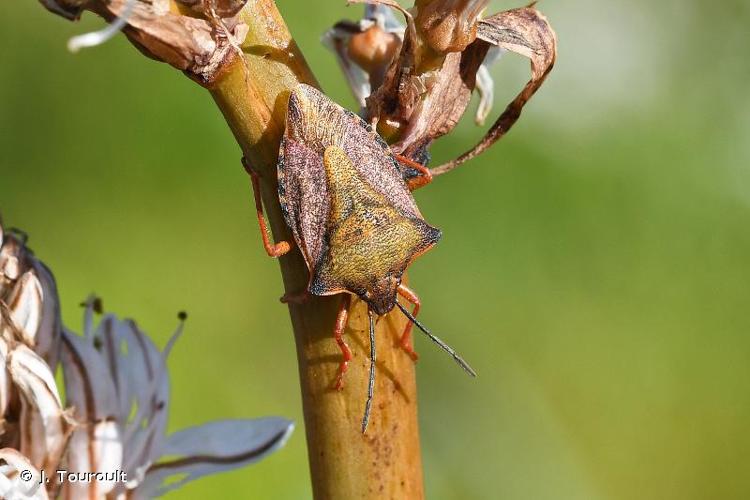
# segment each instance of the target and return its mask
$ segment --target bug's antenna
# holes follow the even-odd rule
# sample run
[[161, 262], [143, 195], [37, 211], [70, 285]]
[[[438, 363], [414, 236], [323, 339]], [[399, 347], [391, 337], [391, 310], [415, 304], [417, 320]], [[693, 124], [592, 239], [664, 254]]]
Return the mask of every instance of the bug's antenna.
[[423, 325], [400, 303], [396, 300], [396, 304], [406, 317], [430, 338], [435, 343], [442, 349], [451, 355], [456, 362], [472, 377], [476, 377], [476, 373], [466, 361], [452, 348], [437, 337], [435, 336]]
[[368, 393], [364, 416], [362, 422], [362, 433], [365, 433], [368, 425], [372, 402], [374, 394], [375, 370], [376, 357], [375, 338], [375, 325], [372, 311], [368, 309], [369, 323], [370, 355], [370, 367], [369, 376]]

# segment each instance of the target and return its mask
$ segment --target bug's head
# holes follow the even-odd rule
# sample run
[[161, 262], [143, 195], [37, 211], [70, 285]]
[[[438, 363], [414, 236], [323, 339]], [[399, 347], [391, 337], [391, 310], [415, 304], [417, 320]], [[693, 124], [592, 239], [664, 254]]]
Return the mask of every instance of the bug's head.
[[384, 315], [391, 311], [395, 305], [397, 298], [397, 288], [401, 280], [391, 275], [386, 275], [385, 277], [373, 281], [370, 286], [359, 295], [362, 300], [366, 301], [373, 312], [378, 315]]
[[395, 306], [397, 299], [397, 289], [401, 281], [400, 277], [390, 273], [382, 276], [378, 276], [374, 274], [355, 280], [347, 280], [349, 283], [332, 283], [329, 274], [323, 272], [316, 273], [310, 285], [309, 290], [313, 295], [330, 295], [344, 291], [354, 294], [367, 303], [371, 311], [377, 315], [384, 315], [391, 311]]

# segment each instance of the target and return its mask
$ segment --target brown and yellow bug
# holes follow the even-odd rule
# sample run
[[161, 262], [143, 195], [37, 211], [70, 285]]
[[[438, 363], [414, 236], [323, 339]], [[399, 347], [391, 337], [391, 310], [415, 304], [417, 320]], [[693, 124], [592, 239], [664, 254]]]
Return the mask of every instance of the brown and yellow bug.
[[[453, 349], [436, 337], [415, 318], [420, 308], [419, 297], [401, 282], [403, 274], [413, 260], [430, 249], [441, 237], [440, 231], [426, 223], [409, 191], [430, 181], [429, 171], [421, 165], [393, 154], [385, 142], [359, 117], [335, 103], [313, 87], [302, 84], [292, 91], [288, 106], [286, 127], [277, 164], [278, 193], [283, 214], [311, 274], [307, 288], [300, 296], [285, 298], [294, 301], [311, 294], [321, 296], [343, 294], [333, 333], [343, 355], [335, 388], [340, 389], [352, 354], [343, 337], [352, 295], [358, 296], [368, 304], [370, 344], [370, 378], [362, 430], [366, 430], [373, 396], [375, 359], [374, 316], [388, 314], [396, 305], [410, 320], [401, 336], [401, 346], [416, 361], [417, 356], [412, 347], [411, 329], [415, 325], [452, 356], [466, 372], [475, 377], [475, 372]], [[263, 216], [257, 175], [247, 162], [242, 161], [252, 178], [259, 223], [265, 248], [270, 256], [281, 256], [292, 248], [292, 242], [271, 243]], [[397, 301], [398, 294], [415, 306], [412, 314]]]

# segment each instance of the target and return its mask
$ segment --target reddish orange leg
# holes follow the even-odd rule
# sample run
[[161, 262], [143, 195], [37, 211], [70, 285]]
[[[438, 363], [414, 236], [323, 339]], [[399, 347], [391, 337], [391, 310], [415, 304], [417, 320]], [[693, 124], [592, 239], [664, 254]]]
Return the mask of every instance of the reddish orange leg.
[[432, 181], [433, 174], [427, 167], [404, 156], [397, 154], [395, 154], [396, 159], [401, 163], [420, 172], [421, 175], [418, 176], [409, 180], [407, 184], [410, 191], [413, 191], [420, 187], [427, 185]]
[[264, 218], [259, 182], [259, 175], [252, 167], [247, 160], [243, 156], [242, 163], [245, 169], [251, 178], [257, 216], [264, 247], [268, 255], [275, 258], [283, 255], [290, 251], [291, 247], [290, 243], [286, 241], [282, 241], [274, 244], [271, 243], [268, 229]]
[[334, 337], [342, 353], [343, 359], [339, 366], [338, 374], [335, 385], [335, 389], [339, 390], [343, 389], [343, 381], [344, 375], [348, 369], [348, 363], [352, 358], [352, 353], [342, 336], [346, 326], [347, 322], [351, 299], [348, 294], [344, 294], [340, 305], [335, 324], [334, 331]]
[[[418, 359], [418, 354], [414, 351], [411, 339], [411, 336], [413, 325], [412, 321], [408, 321], [400, 340], [400, 347], [416, 362]], [[398, 294], [414, 305], [412, 315], [416, 317], [420, 309], [421, 303], [416, 293], [401, 283], [397, 289]]]

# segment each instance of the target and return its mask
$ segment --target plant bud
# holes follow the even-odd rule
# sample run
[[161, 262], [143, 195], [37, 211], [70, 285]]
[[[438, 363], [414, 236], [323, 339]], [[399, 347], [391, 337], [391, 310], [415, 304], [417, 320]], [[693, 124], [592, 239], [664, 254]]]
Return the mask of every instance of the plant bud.
[[348, 48], [348, 53], [352, 61], [369, 73], [376, 72], [388, 65], [399, 48], [401, 44], [401, 40], [399, 36], [393, 33], [388, 33], [375, 24], [368, 29], [360, 33], [355, 34], [351, 37]]
[[476, 39], [479, 16], [488, 3], [488, 0], [426, 0], [415, 4], [417, 11], [415, 22], [417, 29], [425, 42], [437, 53], [444, 54], [451, 52], [461, 52]]

